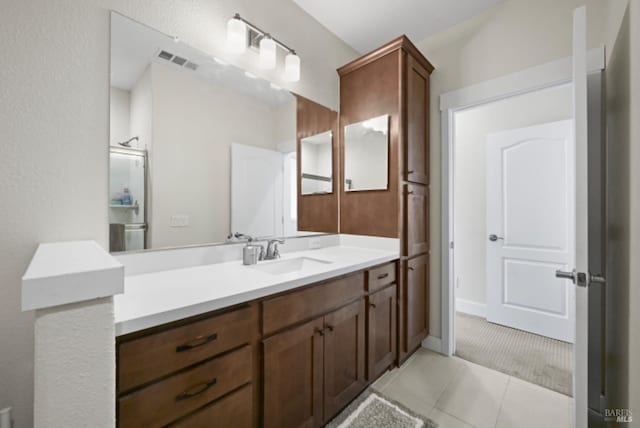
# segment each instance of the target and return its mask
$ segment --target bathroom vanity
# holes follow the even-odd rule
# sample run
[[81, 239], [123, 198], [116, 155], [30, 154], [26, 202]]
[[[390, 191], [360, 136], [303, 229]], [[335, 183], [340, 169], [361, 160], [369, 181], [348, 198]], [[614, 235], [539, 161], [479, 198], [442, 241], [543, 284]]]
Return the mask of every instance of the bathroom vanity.
[[[149, 252], [115, 254], [126, 270], [125, 293], [114, 297], [117, 360], [116, 411], [118, 427], [163, 426], [197, 427], [212, 426], [263, 427], [316, 427], [326, 423], [391, 366], [402, 364], [429, 334], [429, 153], [428, 128], [429, 76], [434, 68], [404, 36], [340, 68], [340, 113], [282, 88], [160, 32], [114, 13], [112, 19], [111, 126], [124, 136], [111, 141], [111, 151], [132, 150], [122, 145], [134, 141], [146, 160], [135, 168], [111, 161], [113, 200], [143, 170], [153, 187], [135, 193], [144, 205], [145, 244]], [[282, 257], [248, 266], [242, 265], [242, 238], [257, 237], [259, 242], [287, 238]], [[123, 208], [111, 207], [111, 217], [124, 223], [131, 219], [116, 216]], [[141, 71], [134, 76], [127, 71], [134, 66]], [[129, 39], [138, 33], [136, 45]]]
[[385, 238], [341, 237], [342, 243], [324, 248], [286, 253], [281, 259], [244, 267], [240, 260], [129, 276], [125, 281], [125, 293], [115, 297], [117, 340], [117, 418], [119, 427], [158, 426], [208, 426], [202, 421], [216, 421], [216, 426], [251, 427], [318, 426], [326, 422], [397, 361], [398, 250], [393, 250], [394, 239], [375, 249], [365, 243]]

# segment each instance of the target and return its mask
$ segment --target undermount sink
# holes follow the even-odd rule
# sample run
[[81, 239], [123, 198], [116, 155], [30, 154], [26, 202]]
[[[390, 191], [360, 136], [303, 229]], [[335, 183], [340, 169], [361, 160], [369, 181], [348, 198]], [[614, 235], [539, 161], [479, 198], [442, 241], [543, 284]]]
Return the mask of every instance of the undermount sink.
[[278, 275], [302, 271], [333, 263], [333, 262], [324, 260], [306, 257], [295, 258], [277, 261], [272, 261], [260, 263], [256, 265], [251, 266], [251, 268], [273, 275]]

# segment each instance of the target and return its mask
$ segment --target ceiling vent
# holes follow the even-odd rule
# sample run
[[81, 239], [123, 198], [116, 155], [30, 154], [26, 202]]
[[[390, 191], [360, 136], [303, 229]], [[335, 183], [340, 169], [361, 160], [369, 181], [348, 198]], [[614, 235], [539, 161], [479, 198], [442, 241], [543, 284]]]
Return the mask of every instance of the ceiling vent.
[[163, 50], [159, 50], [156, 55], [159, 58], [170, 62], [184, 68], [187, 68], [193, 71], [197, 70], [199, 68], [199, 64], [192, 62], [187, 59], [173, 54], [173, 53]]

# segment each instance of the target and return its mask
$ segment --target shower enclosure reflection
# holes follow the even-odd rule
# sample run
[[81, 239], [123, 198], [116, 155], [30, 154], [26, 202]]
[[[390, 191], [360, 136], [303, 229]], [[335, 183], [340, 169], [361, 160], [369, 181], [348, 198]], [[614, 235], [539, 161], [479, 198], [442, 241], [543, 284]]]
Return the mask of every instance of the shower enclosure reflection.
[[146, 248], [146, 205], [145, 201], [146, 193], [146, 165], [147, 159], [146, 150], [112, 146], [110, 150], [110, 183], [109, 190], [110, 194], [109, 209], [110, 237], [110, 251], [118, 251], [142, 250]]

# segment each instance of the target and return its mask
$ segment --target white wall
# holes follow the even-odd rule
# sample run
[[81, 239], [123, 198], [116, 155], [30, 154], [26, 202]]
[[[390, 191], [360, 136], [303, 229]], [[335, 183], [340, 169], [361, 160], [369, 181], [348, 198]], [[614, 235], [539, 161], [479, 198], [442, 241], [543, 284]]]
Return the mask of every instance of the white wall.
[[448, 30], [417, 42], [417, 46], [435, 67], [430, 84], [431, 96], [430, 149], [430, 180], [431, 184], [430, 231], [431, 242], [430, 275], [430, 334], [439, 338], [441, 333], [441, 256], [441, 150], [439, 98], [441, 94], [571, 55], [572, 11], [583, 3], [588, 5], [589, 47], [601, 46], [610, 39], [607, 30], [606, 9], [610, 4], [624, 0], [609, 0], [605, 2], [600, 0], [507, 0], [479, 15]]
[[[224, 241], [230, 233], [231, 175], [231, 143], [238, 143], [277, 151], [276, 135], [278, 114], [274, 106], [214, 83], [194, 77], [190, 72], [168, 65], [152, 63], [151, 68], [153, 140], [150, 156], [151, 211], [153, 215], [150, 222], [150, 243], [153, 248]], [[170, 217], [177, 214], [189, 215], [189, 227], [170, 227]], [[288, 139], [295, 139], [295, 132]]]
[[142, 149], [151, 150], [151, 146], [153, 141], [152, 116], [153, 106], [153, 100], [151, 76], [151, 67], [148, 67], [133, 86], [130, 93], [130, 105], [129, 110], [130, 114], [129, 125], [129, 136], [127, 139], [138, 136], [138, 141], [131, 141], [131, 146]]
[[[151, 217], [150, 224], [150, 245], [154, 248], [207, 243], [224, 241], [230, 232], [230, 143], [237, 143], [276, 150], [277, 109], [271, 105], [212, 82], [192, 76], [190, 72], [168, 65], [151, 63], [151, 81], [153, 103], [152, 114], [153, 143], [150, 152]], [[189, 215], [189, 227], [170, 227], [171, 215]], [[293, 133], [288, 140], [296, 138]]]
[[116, 145], [120, 142], [127, 141], [130, 137], [130, 93], [128, 91], [112, 87], [110, 89], [110, 109], [109, 113], [110, 121], [110, 145]]
[[486, 228], [486, 138], [489, 133], [518, 128], [572, 118], [572, 94], [570, 84], [510, 98], [459, 112], [455, 116], [454, 183], [454, 199], [455, 213], [454, 224], [455, 234], [456, 298], [484, 305], [486, 301], [486, 249], [488, 232]]
[[294, 85], [281, 82], [278, 72], [267, 74], [258, 69], [256, 55], [250, 53], [234, 61], [257, 74], [274, 78], [280, 85], [323, 104], [335, 107], [338, 103], [338, 81], [335, 69], [354, 58], [357, 54], [288, 0], [251, 1], [247, 0], [165, 0], [85, 0], [31, 0], [27, 1], [3, 1], [0, 16], [0, 50], [10, 61], [0, 68], [0, 198], [0, 217], [3, 223], [0, 253], [0, 406], [13, 405], [17, 428], [33, 426], [33, 314], [20, 312], [20, 279], [38, 242], [94, 238], [106, 248], [108, 244], [107, 208], [108, 196], [109, 70], [109, 9], [113, 9], [170, 34], [177, 34], [184, 42], [227, 58], [223, 48], [226, 20], [237, 11], [296, 48], [302, 60], [302, 80]]

